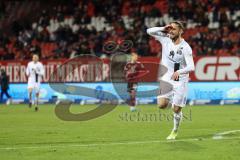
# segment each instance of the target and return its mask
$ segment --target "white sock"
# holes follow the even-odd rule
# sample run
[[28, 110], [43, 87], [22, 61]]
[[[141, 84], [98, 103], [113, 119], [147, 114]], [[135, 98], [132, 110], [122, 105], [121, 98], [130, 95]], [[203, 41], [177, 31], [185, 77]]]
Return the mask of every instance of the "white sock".
[[182, 112], [178, 112], [180, 113], [174, 113], [173, 122], [174, 120], [174, 126], [173, 130], [176, 131], [177, 131], [181, 121], [182, 117]]
[[130, 111], [135, 111], [136, 109], [136, 107], [135, 106], [131, 106], [130, 109]]

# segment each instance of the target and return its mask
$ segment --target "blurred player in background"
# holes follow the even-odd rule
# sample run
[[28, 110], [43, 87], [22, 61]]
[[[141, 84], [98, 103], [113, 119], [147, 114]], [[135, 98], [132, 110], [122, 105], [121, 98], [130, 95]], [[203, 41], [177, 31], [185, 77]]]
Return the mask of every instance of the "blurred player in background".
[[173, 109], [174, 115], [174, 125], [173, 129], [171, 133], [166, 139], [175, 139], [177, 135], [180, 122], [182, 118], [182, 108], [185, 107], [187, 98], [187, 87], [189, 79], [189, 72], [194, 71], [195, 67], [194, 68], [194, 63], [192, 55], [192, 49], [186, 41], [182, 37], [184, 29], [182, 22], [178, 21], [174, 21], [164, 27], [155, 27], [147, 29], [147, 33], [152, 36], [161, 43], [162, 47], [162, 55], [161, 64], [167, 67], [168, 71], [162, 78], [162, 80], [166, 81], [172, 84], [173, 90], [167, 94], [158, 96], [158, 104], [161, 109], [166, 108], [170, 103]]
[[127, 86], [127, 90], [129, 94], [129, 98], [128, 102], [127, 102], [130, 107], [130, 111], [136, 111], [136, 96], [137, 88], [139, 77], [138, 77], [140, 72], [143, 70], [144, 70], [144, 65], [137, 61], [138, 59], [138, 54], [136, 52], [132, 52], [131, 54], [131, 58], [130, 62], [127, 63], [124, 69], [126, 81], [128, 82]]
[[34, 54], [32, 58], [32, 61], [28, 63], [26, 71], [26, 75], [28, 76], [28, 83], [29, 101], [29, 107], [31, 108], [33, 103], [32, 98], [32, 94], [34, 89], [35, 90], [36, 96], [35, 96], [36, 98], [34, 103], [35, 105], [35, 111], [38, 111], [39, 95], [40, 89], [40, 85], [42, 78], [44, 75], [44, 68], [42, 63], [40, 62], [39, 61], [39, 56], [36, 54]]
[[0, 79], [1, 87], [1, 97], [0, 95], [1, 100], [0, 100], [2, 103], [4, 93], [8, 99], [7, 102], [7, 104], [10, 104], [11, 102], [11, 97], [8, 92], [9, 86], [9, 78], [6, 73], [2, 68], [1, 71]]

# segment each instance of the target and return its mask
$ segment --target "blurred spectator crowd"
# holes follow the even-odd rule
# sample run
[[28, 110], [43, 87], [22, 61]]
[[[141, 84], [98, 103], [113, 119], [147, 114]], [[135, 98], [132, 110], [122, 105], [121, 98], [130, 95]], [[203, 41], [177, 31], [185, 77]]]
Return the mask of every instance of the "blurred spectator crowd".
[[[183, 20], [186, 24], [186, 30], [184, 34], [185, 40], [191, 44], [194, 56], [221, 55], [235, 55], [240, 56], [240, 1], [234, 0], [172, 0], [135, 0], [131, 1], [127, 0], [70, 0], [68, 1], [60, 1], [56, 4], [41, 9], [41, 12], [32, 12], [36, 17], [34, 20], [24, 21], [17, 20], [11, 23], [10, 28], [11, 32], [5, 32], [1, 28], [0, 41], [0, 54], [1, 60], [21, 59], [29, 59], [32, 53], [39, 53], [43, 59], [69, 58], [78, 55], [89, 54], [96, 55], [100, 57], [108, 57], [110, 54], [103, 51], [103, 45], [110, 41], [115, 41], [117, 44], [124, 40], [130, 40], [134, 43], [132, 49], [142, 56], [161, 56], [161, 47], [159, 43], [146, 34], [146, 28], [156, 26], [163, 26], [174, 20]], [[0, 21], [4, 19], [5, 9], [8, 5], [2, 1], [0, 4]]]

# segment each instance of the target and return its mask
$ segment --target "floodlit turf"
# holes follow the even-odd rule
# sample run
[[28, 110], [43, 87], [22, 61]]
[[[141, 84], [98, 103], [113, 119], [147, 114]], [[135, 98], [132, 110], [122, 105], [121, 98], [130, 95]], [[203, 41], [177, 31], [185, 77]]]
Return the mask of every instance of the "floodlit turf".
[[[76, 159], [83, 160], [99, 159], [106, 160], [116, 160], [120, 159], [127, 160], [157, 160], [162, 159], [173, 160], [193, 160], [197, 159], [201, 160], [206, 159], [211, 160], [232, 159], [234, 160], [239, 158], [240, 142], [240, 131], [222, 135], [220, 139], [214, 140], [212, 137], [217, 133], [235, 130], [240, 130], [240, 106], [195, 106], [184, 109], [185, 117], [180, 129], [178, 140], [169, 142], [165, 140], [172, 128], [171, 110], [160, 111], [153, 105], [144, 105], [138, 106], [140, 112], [130, 113], [128, 106], [120, 106], [111, 112], [99, 118], [90, 121], [82, 122], [69, 122], [63, 121], [57, 118], [54, 113], [54, 105], [42, 105], [39, 112], [35, 112], [33, 108], [29, 109], [26, 105], [9, 105], [11, 106], [0, 105], [0, 160], [14, 159], [35, 160], [35, 159], [62, 160]], [[84, 105], [85, 106], [75, 105], [70, 110], [75, 113], [94, 108], [94, 106]]]

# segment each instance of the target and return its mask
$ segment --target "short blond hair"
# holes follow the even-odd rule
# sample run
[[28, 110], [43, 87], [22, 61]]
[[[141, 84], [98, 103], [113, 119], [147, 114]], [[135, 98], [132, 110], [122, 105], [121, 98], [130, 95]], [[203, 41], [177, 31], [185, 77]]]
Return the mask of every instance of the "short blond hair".
[[171, 22], [170, 23], [170, 24], [174, 23], [175, 24], [181, 29], [184, 30], [185, 29], [184, 24], [184, 22], [182, 21], [173, 21]]

